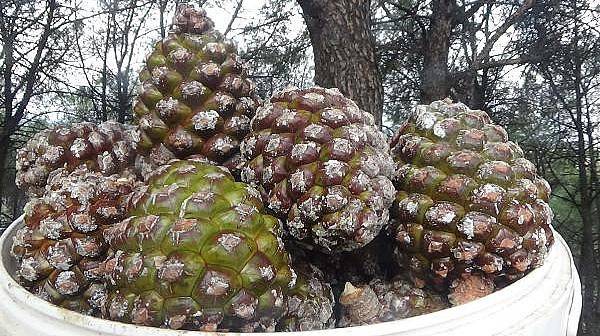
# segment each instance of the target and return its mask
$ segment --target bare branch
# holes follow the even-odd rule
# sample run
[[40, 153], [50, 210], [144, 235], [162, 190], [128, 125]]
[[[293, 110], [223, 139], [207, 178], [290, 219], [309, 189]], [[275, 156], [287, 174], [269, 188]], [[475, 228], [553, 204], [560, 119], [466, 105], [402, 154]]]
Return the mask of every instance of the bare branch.
[[535, 4], [535, 0], [525, 0], [523, 4], [513, 13], [509, 16], [499, 28], [495, 30], [493, 35], [487, 40], [482, 50], [474, 60], [473, 65], [476, 68], [488, 58], [491, 51], [496, 43], [506, 32], [510, 28]]
[[243, 4], [243, 0], [238, 0], [238, 2], [233, 14], [223, 34], [225, 36], [227, 36], [231, 29], [234, 22], [238, 17], [238, 16]]

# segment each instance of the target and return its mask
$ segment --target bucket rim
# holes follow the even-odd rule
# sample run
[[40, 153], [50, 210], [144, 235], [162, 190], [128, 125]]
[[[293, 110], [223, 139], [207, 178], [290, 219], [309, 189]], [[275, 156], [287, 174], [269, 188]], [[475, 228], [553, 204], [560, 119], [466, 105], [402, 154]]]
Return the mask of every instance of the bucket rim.
[[[564, 300], [573, 300], [574, 294], [573, 283], [579, 281], [570, 250], [563, 238], [554, 230], [555, 242], [549, 252], [543, 265], [533, 270], [525, 276], [512, 284], [487, 296], [465, 304], [448, 308], [440, 311], [404, 319], [362, 326], [298, 332], [278, 332], [252, 333], [252, 335], [265, 336], [283, 335], [318, 336], [364, 335], [368, 334], [387, 335], [395, 333], [417, 331], [425, 326], [432, 327], [443, 325], [462, 316], [467, 316], [486, 310], [498, 310], [511, 305], [525, 297], [537, 288], [537, 284], [546, 278], [550, 278], [555, 267], [570, 269], [568, 281], [564, 281], [556, 289], [557, 294]], [[1, 300], [7, 304], [24, 304], [40, 313], [54, 320], [75, 325], [84, 330], [92, 330], [100, 334], [115, 335], [116, 328], [123, 335], [139, 336], [153, 334], [157, 336], [192, 336], [213, 335], [225, 336], [250, 335], [245, 333], [225, 332], [220, 333], [163, 329], [159, 328], [140, 326], [102, 319], [85, 315], [56, 306], [39, 298], [22, 287], [9, 273], [5, 260], [10, 260], [11, 256], [3, 252], [8, 250], [11, 239], [18, 228], [23, 225], [23, 215], [8, 227], [0, 237], [0, 249], [3, 253], [0, 257], [0, 297], [6, 296], [12, 300]], [[568, 266], [559, 264], [568, 262]], [[529, 319], [527, 323], [534, 323]]]

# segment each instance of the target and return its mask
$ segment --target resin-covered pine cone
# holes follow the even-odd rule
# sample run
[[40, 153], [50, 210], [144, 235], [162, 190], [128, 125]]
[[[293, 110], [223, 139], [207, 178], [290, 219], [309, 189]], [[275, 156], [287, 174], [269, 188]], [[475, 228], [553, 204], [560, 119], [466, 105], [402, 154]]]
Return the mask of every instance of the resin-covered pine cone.
[[293, 267], [298, 276], [296, 284], [287, 293], [285, 301], [286, 313], [279, 322], [277, 328], [278, 331], [292, 332], [328, 329], [335, 327], [335, 317], [334, 313], [335, 299], [330, 284], [326, 281], [324, 273], [316, 267], [304, 260], [298, 259], [293, 262]]
[[409, 281], [399, 278], [388, 281], [380, 279], [374, 279], [367, 285], [355, 287], [350, 283], [346, 283], [346, 287], [340, 298], [340, 317], [337, 327], [347, 327], [392, 321], [439, 311], [450, 306], [442, 296], [430, 290], [417, 288]]
[[89, 314], [97, 313], [101, 303], [99, 299], [104, 288], [101, 276], [97, 271], [98, 264], [105, 259], [108, 248], [102, 234], [103, 229], [125, 218], [128, 199], [137, 184], [135, 177], [118, 175], [104, 176], [100, 173], [87, 171], [83, 166], [70, 173], [65, 169], [59, 169], [49, 180], [48, 190], [43, 197], [31, 200], [25, 207], [25, 227], [18, 230], [13, 242], [12, 253], [18, 260], [17, 277], [24, 286], [44, 299], [67, 308]]
[[[542, 263], [553, 240], [551, 225], [552, 211], [547, 203], [550, 195], [549, 184], [537, 174], [535, 166], [525, 158], [520, 146], [508, 140], [506, 130], [492, 123], [486, 112], [467, 109], [465, 105], [446, 100], [418, 106], [392, 142], [392, 153], [397, 164], [397, 175], [394, 182], [398, 191], [392, 216], [394, 224], [393, 233], [397, 243], [397, 255], [400, 262], [407, 269], [417, 285], [431, 284], [444, 291], [454, 288], [468, 288], [460, 282], [473, 276], [484, 277], [477, 282], [486, 288], [480, 295], [491, 292], [494, 286], [502, 286], [519, 278]], [[466, 291], [464, 299], [459, 292], [451, 295], [455, 303], [462, 303], [477, 297], [473, 291]]]
[[280, 238], [280, 225], [277, 219], [264, 213], [259, 192], [249, 185], [235, 181], [227, 169], [189, 160], [172, 162], [162, 167], [149, 181], [147, 187], [139, 190], [132, 199], [131, 217], [105, 231], [105, 236], [111, 245], [112, 255], [102, 266], [110, 288], [104, 311], [105, 318], [141, 325], [182, 329], [217, 331], [274, 331], [277, 321], [283, 316], [286, 290], [295, 286], [296, 276], [291, 267], [289, 257]]
[[326, 252], [335, 252], [353, 250], [369, 243], [387, 222], [388, 209], [392, 202], [395, 190], [389, 178], [393, 172], [393, 166], [384, 134], [378, 131], [371, 115], [359, 109], [355, 103], [344, 97], [338, 90], [315, 87], [307, 89], [289, 89], [273, 95], [270, 102], [260, 107], [252, 121], [252, 132], [242, 143], [242, 153], [248, 161], [242, 172], [242, 179], [261, 188], [269, 208], [279, 218], [286, 220], [286, 232], [295, 239], [311, 246], [315, 246]]
[[135, 127], [109, 121], [97, 125], [87, 122], [77, 123], [69, 127], [62, 126], [42, 131], [29, 140], [23, 148], [18, 150], [16, 158], [16, 185], [31, 196], [42, 197], [49, 176], [57, 169], [62, 168], [71, 171], [83, 165], [93, 172], [99, 172], [106, 176], [124, 173], [128, 170], [134, 172], [133, 168], [140, 134]]
[[145, 68], [139, 76], [142, 83], [138, 100], [134, 108], [134, 113], [142, 131], [142, 140], [140, 147], [144, 154], [137, 163], [138, 168], [145, 174], [174, 158], [185, 159], [192, 155], [201, 155], [218, 165], [227, 166], [235, 175], [240, 164], [239, 145], [242, 139], [249, 131], [250, 120], [254, 114], [259, 102], [254, 83], [248, 79], [246, 66], [236, 53], [236, 47], [213, 28], [214, 24], [202, 9], [196, 10], [191, 5], [183, 4], [178, 7], [169, 35], [157, 44], [147, 60]]

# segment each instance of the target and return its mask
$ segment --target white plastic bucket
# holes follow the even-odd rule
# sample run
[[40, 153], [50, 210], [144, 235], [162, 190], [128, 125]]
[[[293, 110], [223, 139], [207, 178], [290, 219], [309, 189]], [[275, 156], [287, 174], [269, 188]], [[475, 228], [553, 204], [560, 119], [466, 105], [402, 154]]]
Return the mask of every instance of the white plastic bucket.
[[[425, 315], [397, 321], [367, 326], [298, 333], [286, 333], [286, 335], [321, 336], [362, 336], [366, 335], [413, 336], [450, 335], [462, 336], [479, 335], [575, 336], [581, 311], [581, 291], [579, 279], [568, 246], [556, 232], [556, 242], [544, 265], [510, 286], [486, 297], [464, 305]], [[15, 230], [22, 224], [22, 220], [16, 220], [4, 233], [0, 239], [1, 256], [0, 261], [0, 335], [7, 336], [164, 336], [232, 336], [238, 333], [210, 333], [168, 330], [134, 326], [85, 316], [56, 307], [34, 296], [18, 285], [11, 276], [15, 266], [9, 251]], [[271, 332], [256, 335], [276, 335]]]

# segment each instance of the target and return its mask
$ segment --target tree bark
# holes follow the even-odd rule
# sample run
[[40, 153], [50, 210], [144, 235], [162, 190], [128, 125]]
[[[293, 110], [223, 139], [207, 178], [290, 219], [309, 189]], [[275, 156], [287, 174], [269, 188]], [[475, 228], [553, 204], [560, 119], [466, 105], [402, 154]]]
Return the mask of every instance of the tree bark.
[[430, 27], [425, 37], [424, 46], [424, 59], [422, 75], [421, 94], [421, 101], [424, 103], [429, 103], [436, 100], [441, 100], [449, 96], [451, 86], [450, 75], [448, 67], [448, 58], [450, 46], [450, 38], [453, 27], [453, 21], [455, 14], [456, 0], [433, 0], [431, 6], [432, 13], [430, 19]]
[[297, 0], [303, 11], [304, 18], [308, 28], [313, 48], [315, 65], [315, 84], [325, 87], [337, 87], [344, 94], [355, 101], [361, 108], [373, 114], [377, 123], [381, 124], [383, 104], [383, 86], [378, 67], [374, 37], [371, 30], [370, 0], [338, 0], [334, 1], [314, 0]]

